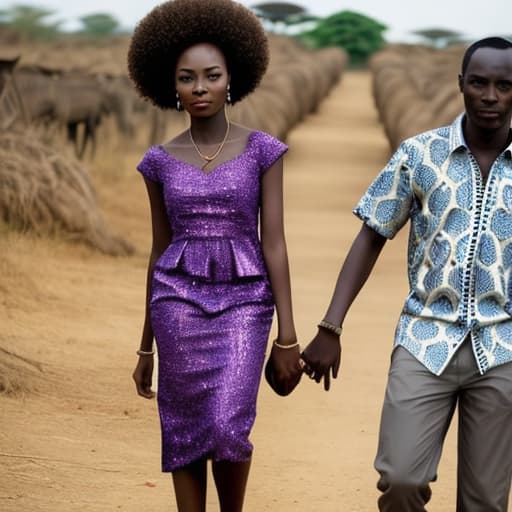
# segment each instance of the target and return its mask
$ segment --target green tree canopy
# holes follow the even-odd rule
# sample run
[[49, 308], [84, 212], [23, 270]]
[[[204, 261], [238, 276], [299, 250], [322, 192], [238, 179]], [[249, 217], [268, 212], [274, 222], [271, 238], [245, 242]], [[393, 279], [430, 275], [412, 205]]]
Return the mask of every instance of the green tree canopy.
[[81, 33], [88, 36], [97, 37], [105, 37], [111, 35], [117, 31], [120, 25], [117, 19], [108, 13], [95, 13], [79, 18], [83, 26]]
[[38, 7], [27, 5], [15, 5], [0, 12], [0, 22], [6, 25], [15, 31], [27, 37], [37, 39], [50, 39], [55, 37], [60, 34], [59, 27], [62, 21], [50, 22], [46, 21], [46, 18], [55, 14], [54, 11]]
[[388, 28], [381, 23], [364, 15], [350, 11], [342, 11], [321, 20], [313, 30], [301, 34], [300, 38], [308, 44], [318, 48], [329, 46], [339, 46], [345, 49], [349, 55], [351, 64], [357, 66], [364, 64], [370, 55], [379, 50], [385, 45], [385, 40], [382, 33]]

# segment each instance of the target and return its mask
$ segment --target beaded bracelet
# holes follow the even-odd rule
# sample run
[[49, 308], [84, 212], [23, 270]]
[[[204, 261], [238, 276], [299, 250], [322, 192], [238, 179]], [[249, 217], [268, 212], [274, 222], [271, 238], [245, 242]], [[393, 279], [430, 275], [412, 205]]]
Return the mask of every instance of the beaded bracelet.
[[155, 354], [155, 350], [154, 349], [150, 351], [146, 351], [138, 349], [136, 353], [140, 356], [151, 356]]
[[338, 336], [341, 336], [342, 332], [342, 328], [341, 326], [337, 326], [328, 321], [324, 319], [325, 320], [321, 320], [317, 327], [319, 327], [323, 328], [332, 332]]
[[291, 349], [296, 347], [300, 345], [299, 344], [297, 341], [295, 343], [287, 345], [282, 344], [278, 343], [277, 339], [276, 338], [273, 342], [273, 345], [279, 348], [284, 349]]

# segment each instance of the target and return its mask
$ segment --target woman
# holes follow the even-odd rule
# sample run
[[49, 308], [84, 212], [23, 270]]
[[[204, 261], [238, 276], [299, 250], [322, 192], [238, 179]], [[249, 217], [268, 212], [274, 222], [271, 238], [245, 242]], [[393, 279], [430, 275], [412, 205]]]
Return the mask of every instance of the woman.
[[137, 168], [143, 175], [151, 206], [153, 241], [148, 268], [147, 307], [137, 366], [133, 375], [140, 396], [152, 398], [153, 336], [158, 347], [159, 363], [158, 403], [162, 430], [162, 470], [171, 472], [179, 511], [205, 511], [207, 459], [212, 459], [212, 469], [222, 512], [242, 510], [252, 450], [248, 437], [255, 418], [256, 399], [275, 303], [279, 330], [271, 353], [278, 377], [286, 382], [300, 376], [299, 351], [292, 315], [289, 273], [283, 225], [282, 157], [287, 147], [272, 136], [229, 122], [224, 105], [239, 101], [257, 86], [268, 64], [268, 44], [259, 20], [246, 8], [230, 0], [177, 0], [159, 5], [138, 24], [133, 36], [128, 57], [130, 74], [140, 94], [159, 107], [185, 109], [190, 117], [190, 128], [167, 143], [150, 148]]

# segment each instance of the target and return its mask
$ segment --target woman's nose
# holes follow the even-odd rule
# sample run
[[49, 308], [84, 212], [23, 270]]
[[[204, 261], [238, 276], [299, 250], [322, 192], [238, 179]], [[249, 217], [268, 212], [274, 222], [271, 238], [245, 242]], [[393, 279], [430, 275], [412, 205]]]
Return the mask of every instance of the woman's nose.
[[203, 81], [199, 80], [197, 82], [196, 80], [195, 86], [193, 92], [196, 94], [202, 94], [206, 92], [207, 92], [207, 90], [205, 86]]

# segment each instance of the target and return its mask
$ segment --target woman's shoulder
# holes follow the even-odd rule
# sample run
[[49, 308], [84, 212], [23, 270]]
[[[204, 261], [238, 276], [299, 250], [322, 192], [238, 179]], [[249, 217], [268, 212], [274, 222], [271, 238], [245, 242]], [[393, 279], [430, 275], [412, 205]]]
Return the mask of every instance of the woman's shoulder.
[[174, 137], [156, 146], [172, 154], [177, 148], [181, 148], [185, 145], [190, 145], [190, 140], [188, 130], [185, 130]]
[[240, 134], [244, 133], [247, 141], [246, 146], [246, 153], [252, 156], [259, 164], [261, 170], [266, 170], [288, 150], [288, 146], [277, 138], [270, 134], [263, 131], [240, 126], [240, 128], [246, 132], [240, 131]]
[[161, 168], [168, 166], [170, 161], [169, 156], [172, 156], [174, 152], [173, 150], [181, 144], [183, 144], [183, 136], [187, 132], [183, 132], [172, 139], [166, 142], [154, 144], [147, 149], [137, 167], [138, 170], [147, 177], [157, 182], [158, 180]]
[[252, 142], [258, 145], [264, 146], [268, 144], [273, 145], [286, 145], [274, 136], [264, 131], [257, 129], [252, 128], [232, 122], [231, 124], [233, 137], [241, 138], [245, 138], [248, 142]]

